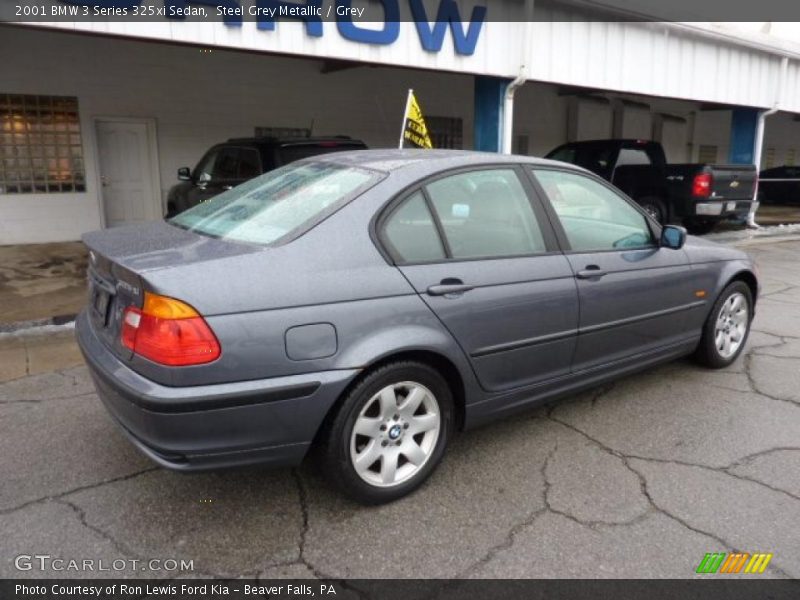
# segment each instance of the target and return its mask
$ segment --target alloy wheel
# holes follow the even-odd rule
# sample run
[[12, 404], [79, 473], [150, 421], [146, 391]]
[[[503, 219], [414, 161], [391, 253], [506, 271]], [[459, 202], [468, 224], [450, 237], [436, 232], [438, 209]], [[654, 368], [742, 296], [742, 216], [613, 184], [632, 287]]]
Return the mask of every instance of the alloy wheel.
[[440, 407], [433, 393], [427, 387], [415, 382], [406, 381], [385, 386], [365, 403], [354, 424], [350, 441], [350, 459], [358, 476], [371, 485], [379, 487], [393, 487], [410, 479], [423, 468], [433, 453], [440, 435], [441, 425]]
[[718, 315], [715, 327], [715, 346], [721, 358], [727, 359], [735, 355], [741, 346], [747, 333], [749, 318], [749, 308], [747, 299], [740, 291], [730, 295], [722, 306]]

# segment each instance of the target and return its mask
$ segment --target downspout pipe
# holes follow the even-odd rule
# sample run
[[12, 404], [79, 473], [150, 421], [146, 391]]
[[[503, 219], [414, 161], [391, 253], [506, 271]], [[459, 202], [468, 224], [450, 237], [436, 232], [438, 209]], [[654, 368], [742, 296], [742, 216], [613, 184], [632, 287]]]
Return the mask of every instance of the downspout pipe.
[[524, 84], [526, 80], [525, 71], [525, 65], [520, 65], [520, 72], [518, 76], [508, 84], [504, 95], [502, 138], [502, 154], [512, 154], [513, 132], [514, 104], [515, 91]]
[[519, 71], [517, 75], [507, 86], [504, 94], [502, 132], [502, 154], [512, 154], [513, 136], [514, 102], [516, 90], [524, 84], [527, 79], [527, 65], [533, 50], [532, 42], [533, 38], [534, 10], [534, 0], [525, 0], [527, 17], [524, 30], [524, 42], [522, 46]]
[[[755, 142], [753, 154], [753, 161], [756, 167], [757, 173], [760, 169], [763, 147], [763, 142], [766, 118], [779, 111], [779, 106], [782, 99], [782, 94], [788, 71], [788, 57], [784, 56], [781, 62], [780, 73], [776, 88], [775, 96], [772, 108], [765, 111], [760, 112], [757, 120], [755, 136]], [[758, 209], [759, 205], [756, 186], [755, 196], [751, 204], [751, 208], [748, 214], [747, 222], [747, 226], [751, 228], [757, 228], [759, 227], [755, 220], [755, 215]]]

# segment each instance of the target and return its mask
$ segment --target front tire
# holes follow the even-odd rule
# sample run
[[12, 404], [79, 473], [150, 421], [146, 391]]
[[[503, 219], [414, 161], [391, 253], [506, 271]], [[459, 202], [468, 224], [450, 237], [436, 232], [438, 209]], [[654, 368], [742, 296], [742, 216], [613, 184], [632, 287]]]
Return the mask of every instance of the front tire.
[[696, 351], [695, 356], [699, 363], [707, 367], [715, 369], [727, 367], [739, 357], [746, 343], [749, 334], [753, 311], [752, 294], [747, 284], [741, 281], [735, 281], [727, 286], [720, 295], [714, 305], [704, 326], [701, 340]]
[[667, 219], [667, 211], [662, 201], [656, 197], [645, 197], [638, 200], [639, 205], [660, 225], [666, 224]]
[[346, 395], [338, 411], [328, 425], [323, 437], [321, 458], [325, 476], [346, 495], [364, 504], [381, 504], [395, 500], [410, 493], [421, 485], [434, 470], [442, 458], [453, 429], [453, 401], [449, 386], [438, 372], [425, 364], [412, 361], [389, 363], [369, 373]]
[[684, 222], [684, 226], [691, 235], [704, 235], [712, 232], [715, 228], [717, 224], [717, 221], [704, 219], [691, 219]]

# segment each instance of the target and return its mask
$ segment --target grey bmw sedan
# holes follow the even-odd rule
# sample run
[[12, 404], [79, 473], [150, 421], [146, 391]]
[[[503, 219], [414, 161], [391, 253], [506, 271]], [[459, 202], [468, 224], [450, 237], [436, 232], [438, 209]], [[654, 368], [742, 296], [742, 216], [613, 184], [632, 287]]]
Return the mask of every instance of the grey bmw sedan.
[[622, 193], [584, 169], [552, 161], [467, 152], [375, 150], [321, 156], [294, 163], [236, 187], [165, 222], [97, 231], [83, 237], [90, 251], [90, 302], [77, 321], [77, 336], [102, 401], [134, 445], [162, 467], [186, 471], [250, 464], [297, 465], [313, 447], [315, 459], [332, 483], [362, 503], [391, 502], [419, 487], [438, 465], [454, 433], [688, 354], [711, 369], [728, 366], [739, 356], [747, 340], [759, 287], [754, 263], [742, 252], [688, 236], [682, 228], [658, 225]]

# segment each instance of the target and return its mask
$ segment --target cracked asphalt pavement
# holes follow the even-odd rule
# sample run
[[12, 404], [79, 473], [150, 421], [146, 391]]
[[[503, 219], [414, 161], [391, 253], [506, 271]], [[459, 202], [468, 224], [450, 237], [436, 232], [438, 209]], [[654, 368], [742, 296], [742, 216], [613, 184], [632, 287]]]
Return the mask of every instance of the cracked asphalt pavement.
[[296, 470], [268, 471], [256, 468], [186, 476], [158, 469], [137, 453], [105, 414], [84, 367], [27, 377], [0, 385], [0, 577], [86, 576], [92, 573], [16, 571], [14, 556], [41, 554], [67, 559], [193, 559], [194, 572], [111, 571], [94, 576], [175, 576], [364, 578], [368, 577], [587, 578], [691, 577], [706, 551], [773, 552], [765, 577], [800, 577], [800, 268], [800, 242], [762, 245], [751, 249], [759, 264], [764, 288], [746, 353], [729, 369], [709, 372], [684, 359], [457, 437], [440, 468], [419, 492], [399, 502], [376, 508], [358, 506], [330, 491], [308, 464]]

